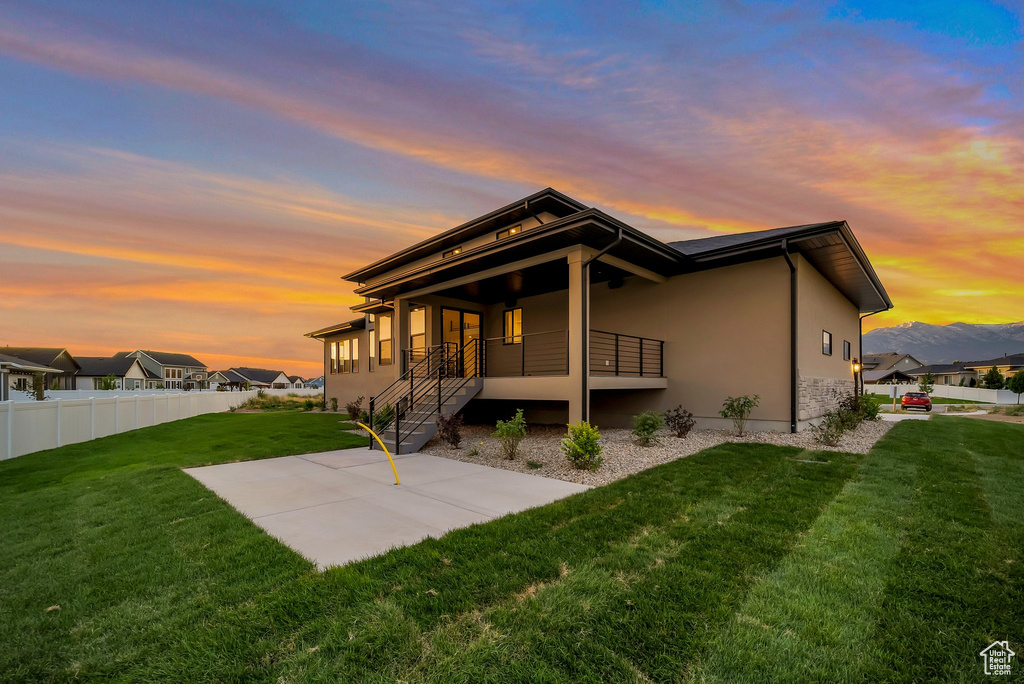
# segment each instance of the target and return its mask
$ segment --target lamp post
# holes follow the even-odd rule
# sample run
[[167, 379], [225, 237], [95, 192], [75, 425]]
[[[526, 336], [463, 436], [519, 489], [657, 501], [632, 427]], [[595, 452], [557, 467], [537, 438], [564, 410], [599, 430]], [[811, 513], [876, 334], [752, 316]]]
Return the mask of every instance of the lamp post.
[[855, 395], [858, 395], [862, 394], [862, 384], [860, 374], [862, 366], [858, 358], [854, 357], [852, 364], [852, 369], [854, 374], [855, 384]]

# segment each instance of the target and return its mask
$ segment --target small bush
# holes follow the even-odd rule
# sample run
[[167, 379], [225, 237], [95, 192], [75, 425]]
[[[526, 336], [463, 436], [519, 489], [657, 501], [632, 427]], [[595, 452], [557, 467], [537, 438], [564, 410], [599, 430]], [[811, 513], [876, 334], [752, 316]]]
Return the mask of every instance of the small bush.
[[633, 417], [633, 422], [632, 433], [639, 445], [646, 446], [656, 443], [656, 432], [664, 425], [661, 416], [657, 413], [653, 411], [645, 411]]
[[603, 447], [599, 444], [600, 434], [598, 429], [584, 421], [575, 425], [567, 425], [568, 433], [561, 443], [562, 449], [571, 465], [577, 469], [595, 471], [601, 464], [604, 458], [600, 456]]
[[496, 429], [492, 436], [497, 438], [501, 444], [501, 449], [504, 456], [507, 460], [514, 460], [517, 454], [519, 445], [526, 434], [526, 423], [524, 418], [522, 409], [517, 409], [516, 413], [513, 418], [508, 421], [498, 420], [496, 425]]
[[442, 415], [438, 417], [437, 421], [438, 435], [442, 441], [448, 444], [451, 448], [458, 449], [461, 443], [461, 429], [463, 425], [463, 419], [462, 415], [453, 413], [446, 416]]
[[1024, 415], [1024, 405], [1014, 405], [1006, 408], [1005, 411], [1005, 415], [1010, 416], [1020, 416]]
[[860, 412], [863, 421], [876, 421], [880, 420], [880, 416], [881, 398], [876, 395], [862, 395], [860, 398]]
[[393, 422], [395, 415], [394, 407], [390, 404], [385, 404], [385, 406], [377, 410], [373, 416], [373, 423], [370, 427], [376, 432], [380, 432], [386, 430]]
[[337, 412], [339, 403], [337, 397], [331, 397], [330, 400], [331, 411], [333, 412]]
[[695, 421], [692, 413], [684, 409], [680, 405], [664, 413], [664, 418], [666, 426], [679, 438], [685, 438], [694, 427]]
[[370, 421], [369, 420], [369, 416], [368, 411], [362, 410], [357, 418], [358, 422], [365, 424], [363, 425], [368, 425]]
[[311, 398], [307, 398], [304, 402], [304, 411], [311, 411], [315, 410], [318, 406], [316, 401]]
[[543, 467], [543, 463], [535, 461], [529, 460], [526, 463], [528, 468], [536, 470], [536, 469], [540, 469]]
[[846, 424], [846, 419], [839, 409], [835, 409], [826, 413], [822, 418], [820, 423], [812, 428], [816, 440], [825, 445], [834, 447], [838, 445], [840, 439], [847, 429]]
[[738, 435], [743, 436], [746, 423], [752, 411], [759, 404], [759, 395], [750, 396], [744, 395], [737, 397], [728, 397], [723, 404], [723, 409], [719, 411], [721, 416], [731, 419], [737, 431]]
[[[360, 396], [353, 401], [347, 402], [345, 409], [350, 418], [355, 418], [361, 414], [362, 410], [362, 404], [364, 397]], [[332, 410], [336, 410], [336, 406], [335, 408]]]
[[475, 447], [466, 454], [471, 457], [475, 457], [479, 455], [479, 450]]
[[257, 390], [256, 398], [261, 399], [261, 400], [267, 398], [268, 394], [267, 394], [266, 390], [261, 388]]

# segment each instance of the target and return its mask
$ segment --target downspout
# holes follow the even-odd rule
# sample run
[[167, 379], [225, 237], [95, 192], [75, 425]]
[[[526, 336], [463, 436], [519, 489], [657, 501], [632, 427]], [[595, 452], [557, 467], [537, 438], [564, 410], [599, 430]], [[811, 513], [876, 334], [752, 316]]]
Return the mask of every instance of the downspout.
[[582, 365], [583, 371], [581, 387], [582, 410], [582, 421], [589, 421], [589, 307], [588, 303], [589, 293], [589, 268], [590, 264], [620, 244], [623, 238], [623, 232], [621, 226], [617, 232], [616, 239], [591, 257], [583, 261], [581, 265], [582, 329], [582, 340], [584, 341], [582, 351]]
[[788, 265], [790, 272], [790, 379], [790, 411], [791, 415], [790, 426], [791, 433], [797, 433], [798, 403], [798, 383], [797, 366], [798, 362], [797, 347], [798, 330], [797, 325], [797, 274], [795, 265], [789, 256], [788, 239], [782, 239], [782, 254]]

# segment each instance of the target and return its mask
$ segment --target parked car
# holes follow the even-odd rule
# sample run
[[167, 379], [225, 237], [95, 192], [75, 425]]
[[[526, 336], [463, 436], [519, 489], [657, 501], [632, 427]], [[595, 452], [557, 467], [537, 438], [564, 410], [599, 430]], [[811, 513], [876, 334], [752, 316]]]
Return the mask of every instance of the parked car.
[[930, 397], [926, 392], [908, 392], [904, 394], [901, 400], [901, 405], [903, 409], [916, 408], [922, 408], [929, 413], [932, 409], [932, 403]]

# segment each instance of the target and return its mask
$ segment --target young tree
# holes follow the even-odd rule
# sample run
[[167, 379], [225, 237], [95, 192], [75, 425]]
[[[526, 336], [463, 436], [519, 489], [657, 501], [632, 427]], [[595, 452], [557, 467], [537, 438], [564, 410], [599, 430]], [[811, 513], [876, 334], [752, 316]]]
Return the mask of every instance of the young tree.
[[1008, 379], [1007, 384], [1007, 388], [1011, 391], [1017, 394], [1017, 404], [1020, 404], [1020, 396], [1024, 391], [1024, 370], [1018, 372]]
[[993, 366], [983, 377], [982, 380], [985, 388], [992, 389], [1003, 389], [1004, 379], [998, 368]]
[[927, 372], [919, 379], [919, 387], [920, 391], [930, 394], [934, 389], [934, 376], [931, 372]]
[[103, 377], [100, 381], [100, 385], [98, 389], [103, 390], [117, 390], [117, 378], [112, 374]]
[[45, 396], [46, 388], [45, 375], [42, 373], [37, 373], [33, 376], [32, 391], [32, 395], [36, 401], [43, 401], [47, 398]]

